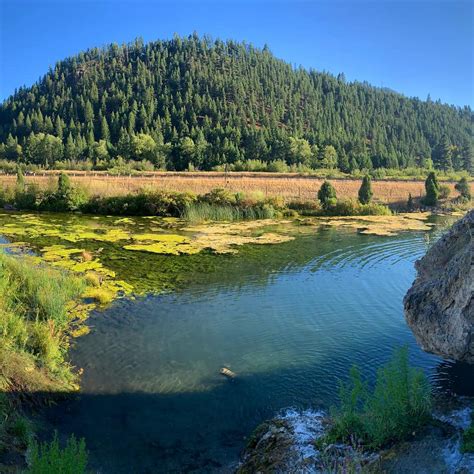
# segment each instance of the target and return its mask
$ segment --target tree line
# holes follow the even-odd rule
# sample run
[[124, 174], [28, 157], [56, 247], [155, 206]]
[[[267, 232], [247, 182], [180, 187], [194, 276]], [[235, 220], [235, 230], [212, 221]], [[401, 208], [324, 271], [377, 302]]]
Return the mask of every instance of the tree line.
[[267, 46], [261, 50], [245, 43], [216, 41], [195, 35], [145, 44], [139, 39], [130, 44], [91, 49], [59, 62], [31, 87], [19, 89], [0, 106], [0, 158], [52, 168], [59, 162], [71, 163], [84, 162], [97, 169], [107, 169], [114, 160], [145, 162], [156, 168], [175, 170], [196, 169], [208, 170], [223, 166], [242, 167], [250, 161], [302, 166], [310, 169], [327, 168], [350, 172], [383, 168], [431, 168], [447, 171], [473, 171], [472, 134], [473, 113], [469, 107], [448, 106], [428, 99], [424, 101], [363, 83], [346, 81], [343, 74], [336, 75], [294, 67], [274, 57]]

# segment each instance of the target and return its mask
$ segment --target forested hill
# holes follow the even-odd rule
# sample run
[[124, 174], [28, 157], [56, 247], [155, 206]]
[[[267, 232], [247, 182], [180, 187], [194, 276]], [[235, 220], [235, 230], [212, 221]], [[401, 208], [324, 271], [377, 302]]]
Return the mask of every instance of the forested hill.
[[382, 167], [401, 168], [430, 165], [432, 160], [436, 168], [447, 170], [472, 169], [472, 132], [473, 112], [469, 107], [459, 108], [428, 100], [422, 101], [362, 83], [348, 83], [343, 76], [298, 69], [274, 57], [266, 47], [261, 50], [243, 43], [214, 41], [194, 35], [185, 39], [177, 38], [145, 44], [140, 40], [125, 46], [112, 45], [104, 49], [92, 49], [60, 62], [32, 87], [20, 89], [0, 106], [0, 158], [53, 166], [56, 161], [88, 161], [98, 167], [106, 167], [110, 160], [119, 156], [127, 160], [147, 160], [159, 167], [180, 170], [193, 167], [205, 170], [224, 164], [252, 160], [272, 161], [283, 160], [289, 165], [298, 163], [314, 168], [337, 167], [344, 171]]

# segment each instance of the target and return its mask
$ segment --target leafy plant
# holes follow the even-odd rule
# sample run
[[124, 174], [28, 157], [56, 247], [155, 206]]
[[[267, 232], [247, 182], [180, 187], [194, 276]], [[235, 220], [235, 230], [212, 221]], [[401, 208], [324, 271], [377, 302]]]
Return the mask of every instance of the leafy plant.
[[463, 177], [457, 184], [456, 182], [455, 188], [459, 193], [462, 200], [466, 201], [470, 201], [471, 199], [471, 194], [470, 185], [466, 177]]
[[56, 432], [53, 439], [50, 443], [39, 444], [36, 442], [33, 443], [31, 461], [27, 474], [82, 474], [86, 473], [88, 458], [84, 439], [77, 441], [73, 435], [69, 438], [64, 449], [60, 447]]
[[321, 442], [328, 443], [337, 441], [350, 442], [354, 439], [361, 440], [367, 447], [378, 448], [399, 440], [406, 439], [410, 434], [428, 421], [430, 417], [431, 403], [431, 390], [426, 377], [421, 370], [410, 367], [408, 361], [408, 351], [406, 347], [395, 352], [391, 360], [384, 366], [378, 370], [376, 383], [374, 389], [369, 391], [367, 381], [363, 380], [357, 368], [351, 368], [349, 383], [341, 383], [339, 392], [340, 404], [338, 408], [333, 408], [333, 424], [328, 434]]

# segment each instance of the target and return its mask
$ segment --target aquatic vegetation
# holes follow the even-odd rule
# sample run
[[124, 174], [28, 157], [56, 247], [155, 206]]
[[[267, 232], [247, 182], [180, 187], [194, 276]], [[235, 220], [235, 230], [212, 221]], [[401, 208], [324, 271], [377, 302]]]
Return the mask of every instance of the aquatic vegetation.
[[430, 231], [433, 224], [425, 222], [429, 215], [425, 213], [416, 213], [414, 214], [400, 214], [392, 216], [375, 216], [339, 217], [334, 219], [330, 219], [322, 221], [322, 225], [326, 226], [350, 228], [358, 231], [359, 233], [368, 235], [391, 236], [403, 231]]
[[391, 360], [378, 370], [376, 383], [374, 389], [370, 390], [367, 382], [363, 380], [357, 366], [351, 369], [349, 383], [341, 383], [339, 392], [340, 404], [338, 408], [333, 409], [333, 423], [328, 434], [319, 442], [326, 444], [340, 441], [345, 442], [350, 442], [351, 438], [359, 440], [365, 445], [371, 448], [379, 448], [391, 442], [404, 439], [430, 419], [431, 401], [431, 387], [422, 370], [410, 367], [408, 360], [408, 351], [406, 347], [395, 352]]
[[194, 246], [190, 239], [180, 236], [168, 236], [163, 237], [176, 237], [176, 239], [159, 239], [157, 235], [152, 239], [144, 239], [147, 240], [153, 240], [155, 243], [148, 243], [130, 244], [123, 247], [126, 250], [151, 252], [152, 253], [174, 255], [186, 254], [191, 255], [199, 252], [203, 249], [198, 246]]

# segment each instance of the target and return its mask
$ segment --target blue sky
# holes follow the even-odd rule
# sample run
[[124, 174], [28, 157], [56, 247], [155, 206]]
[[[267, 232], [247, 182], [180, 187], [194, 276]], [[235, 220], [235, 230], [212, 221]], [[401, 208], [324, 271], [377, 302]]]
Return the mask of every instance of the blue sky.
[[171, 37], [175, 33], [186, 36], [194, 31], [223, 39], [244, 40], [262, 47], [266, 42], [275, 55], [293, 64], [334, 73], [344, 72], [348, 80], [369, 81], [372, 85], [387, 87], [408, 95], [425, 99], [429, 92], [433, 100], [459, 105], [474, 105], [473, 77], [474, 2], [449, 0], [439, 1], [380, 0], [376, 1], [350, 0], [315, 1], [247, 0], [143, 1], [43, 0], [0, 0], [0, 99], [4, 99], [20, 86], [32, 84], [59, 60], [90, 47], [131, 41], [139, 35], [146, 41]]

